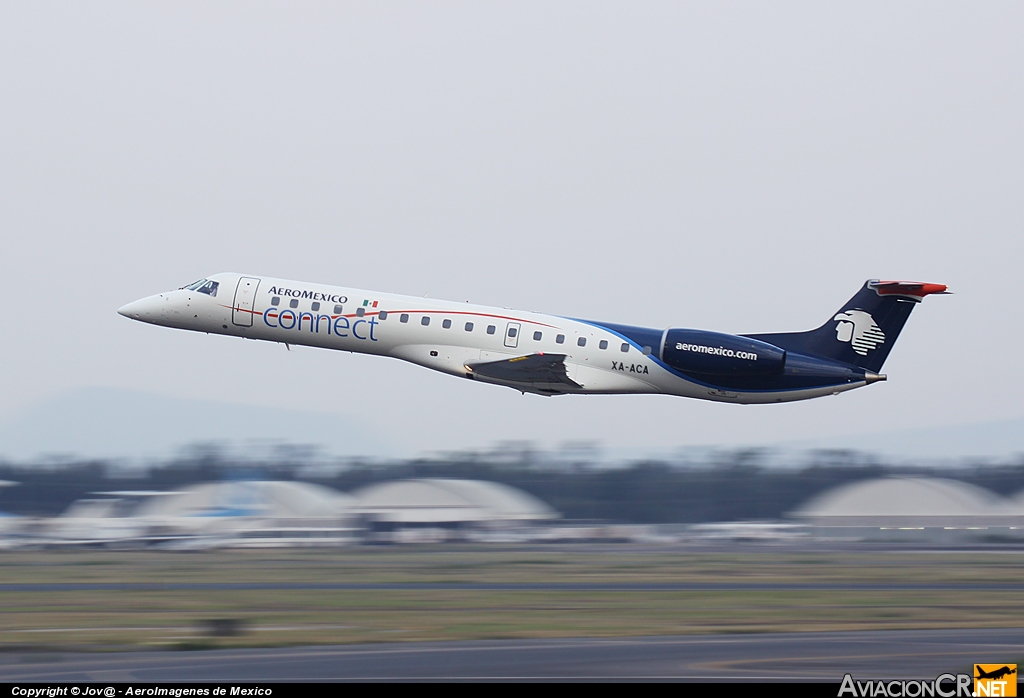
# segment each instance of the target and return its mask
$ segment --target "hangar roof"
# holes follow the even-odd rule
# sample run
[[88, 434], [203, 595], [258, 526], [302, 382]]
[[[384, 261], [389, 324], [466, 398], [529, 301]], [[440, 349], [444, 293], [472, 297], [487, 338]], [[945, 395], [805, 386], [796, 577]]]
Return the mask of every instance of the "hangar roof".
[[395, 523], [444, 523], [494, 521], [535, 520], [556, 518], [558, 514], [540, 500], [518, 489], [494, 482], [454, 479], [428, 478], [388, 482], [369, 486], [354, 492], [357, 509], [377, 520]]
[[308, 483], [285, 481], [228, 481], [189, 486], [162, 497], [155, 497], [144, 502], [134, 514], [141, 517], [184, 517], [193, 516], [212, 517], [255, 516], [279, 518], [310, 518], [339, 516], [348, 512], [352, 502], [352, 497], [329, 488]]
[[888, 477], [856, 482], [835, 488], [813, 498], [792, 512], [793, 516], [812, 519], [872, 519], [927, 518], [937, 522], [970, 518], [1014, 517], [1024, 515], [1024, 509], [985, 489], [961, 481], [939, 478]]

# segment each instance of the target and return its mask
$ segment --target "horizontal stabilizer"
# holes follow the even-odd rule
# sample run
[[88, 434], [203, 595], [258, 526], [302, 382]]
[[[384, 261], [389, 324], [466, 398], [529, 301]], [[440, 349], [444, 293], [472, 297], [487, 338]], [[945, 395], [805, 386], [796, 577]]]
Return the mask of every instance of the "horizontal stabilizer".
[[943, 284], [897, 281], [869, 281], [868, 286], [880, 296], [900, 296], [910, 298], [918, 301], [922, 300], [924, 296], [934, 294], [948, 294], [947, 286]]

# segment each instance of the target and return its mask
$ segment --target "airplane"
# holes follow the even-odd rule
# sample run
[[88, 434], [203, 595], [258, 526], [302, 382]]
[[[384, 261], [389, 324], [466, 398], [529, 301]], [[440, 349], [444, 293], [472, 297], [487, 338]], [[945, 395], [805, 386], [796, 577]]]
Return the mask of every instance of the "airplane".
[[1005, 665], [998, 669], [988, 672], [981, 669], [981, 665], [975, 665], [975, 668], [978, 674], [973, 678], [980, 679], [993, 679], [997, 680], [1009, 675], [1016, 673], [1016, 668], [1011, 669], [1010, 667]]
[[945, 284], [869, 280], [841, 309], [819, 328], [805, 332], [736, 335], [688, 328], [648, 328], [384, 293], [236, 273], [219, 273], [181, 288], [144, 298], [119, 308], [119, 315], [160, 326], [269, 341], [392, 357], [456, 376], [545, 396], [568, 394], [663, 394], [742, 404], [780, 403], [833, 395], [887, 379], [878, 373], [912, 310], [926, 295], [947, 293]]

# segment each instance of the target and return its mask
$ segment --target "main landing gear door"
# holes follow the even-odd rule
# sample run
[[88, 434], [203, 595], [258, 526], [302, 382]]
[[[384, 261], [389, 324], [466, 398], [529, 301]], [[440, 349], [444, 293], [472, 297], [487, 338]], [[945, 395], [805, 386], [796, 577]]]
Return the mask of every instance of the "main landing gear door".
[[255, 278], [241, 277], [235, 291], [232, 313], [232, 323], [238, 326], [251, 327], [253, 323], [253, 310], [256, 293], [260, 280]]
[[516, 348], [518, 344], [519, 335], [521, 327], [521, 324], [516, 322], [509, 322], [505, 333], [504, 346], [510, 348]]

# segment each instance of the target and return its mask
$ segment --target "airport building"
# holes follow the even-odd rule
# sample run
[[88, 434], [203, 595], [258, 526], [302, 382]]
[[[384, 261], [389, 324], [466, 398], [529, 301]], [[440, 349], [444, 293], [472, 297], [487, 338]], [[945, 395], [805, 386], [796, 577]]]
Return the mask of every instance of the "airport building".
[[352, 498], [332, 489], [307, 483], [284, 481], [229, 481], [194, 485], [173, 491], [124, 491], [96, 493], [93, 497], [76, 501], [60, 516], [35, 522], [33, 539], [36, 544], [135, 547], [155, 545], [172, 548], [249, 547], [345, 544], [354, 540], [356, 531], [353, 521]]
[[729, 541], [759, 544], [798, 544], [802, 541], [897, 541], [928, 545], [953, 545], [992, 542], [1024, 542], [1024, 493], [1008, 498], [961, 481], [940, 478], [888, 477], [850, 483], [816, 495], [780, 521], [742, 521], [693, 524], [638, 525], [561, 520], [559, 513], [532, 495], [500, 483], [460, 479], [430, 478], [381, 482], [346, 493], [318, 485], [292, 481], [228, 481], [198, 484], [171, 491], [124, 491], [96, 493], [73, 503], [62, 515], [50, 518], [0, 517], [0, 547], [42, 546], [155, 547], [173, 549], [200, 549], [230, 547], [336, 546], [363, 543], [433, 543], [463, 541], [489, 543], [606, 541], [611, 542], [718, 544]]
[[195, 485], [160, 496], [149, 497], [135, 510], [133, 518], [143, 523], [152, 539], [174, 541], [183, 546], [191, 543], [243, 547], [269, 547], [346, 544], [355, 540], [356, 528], [353, 518], [353, 498], [330, 488], [308, 483], [288, 481], [230, 481]]
[[537, 537], [537, 524], [558, 518], [559, 514], [537, 498], [513, 487], [494, 482], [459, 479], [427, 478], [378, 483], [355, 491], [356, 509], [365, 522], [369, 539], [378, 542], [410, 543], [415, 542], [439, 542], [447, 540], [498, 541], [512, 542]]
[[535, 537], [534, 525], [558, 518], [558, 513], [533, 496], [512, 487], [492, 482], [452, 479], [421, 479], [386, 482], [363, 488], [350, 495], [327, 487], [302, 482], [245, 480], [197, 484], [173, 491], [105, 491], [75, 502], [60, 516], [36, 520], [29, 527], [31, 535], [14, 543], [54, 546], [136, 547], [153, 546], [175, 549], [198, 549], [228, 547], [336, 546], [362, 542], [393, 543], [436, 542], [451, 540], [515, 540]]
[[1024, 538], [1024, 492], [1014, 499], [1001, 497], [989, 491], [964, 482], [941, 478], [907, 477], [887, 477], [850, 483], [818, 495], [791, 513], [793, 519], [806, 525], [814, 536], [879, 540], [912, 540], [942, 542], [1012, 539]]

